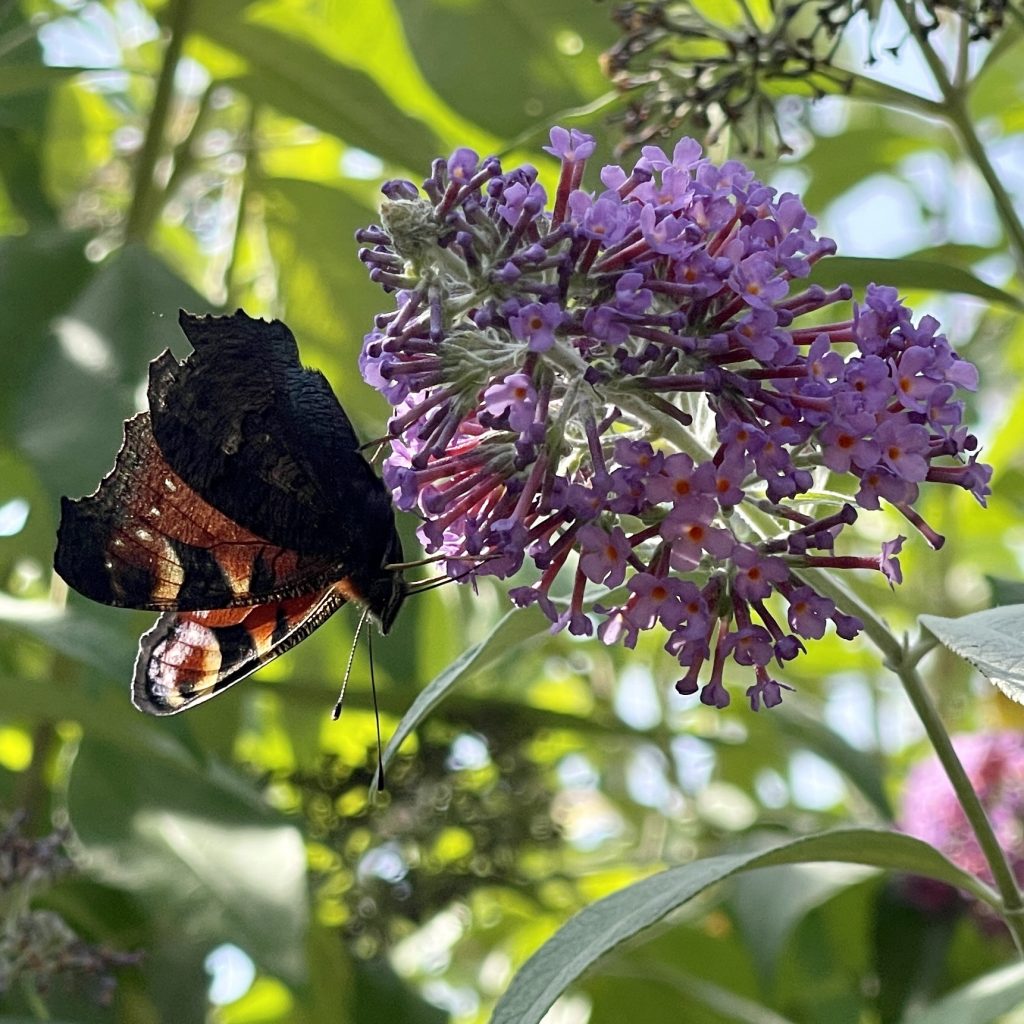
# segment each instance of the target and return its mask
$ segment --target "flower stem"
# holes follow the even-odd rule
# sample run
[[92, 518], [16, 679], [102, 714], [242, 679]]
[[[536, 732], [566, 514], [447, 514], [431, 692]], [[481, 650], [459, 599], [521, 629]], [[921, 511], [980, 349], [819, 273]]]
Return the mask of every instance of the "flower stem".
[[908, 648], [899, 661], [889, 661], [888, 665], [896, 672], [925, 730], [979, 844], [1002, 899], [1002, 916], [1010, 931], [1020, 954], [1024, 958], [1024, 901], [1011, 868], [995, 834], [987, 814], [958, 757], [938, 712], [915, 665], [917, 653]]
[[850, 591], [825, 571], [799, 572], [802, 577], [813, 577], [814, 588], [831, 598], [842, 611], [856, 615], [864, 624], [866, 634], [883, 654], [886, 666], [895, 672], [924, 728], [984, 855], [1002, 900], [1002, 915], [1020, 952], [1024, 957], [1024, 899], [978, 795], [973, 788], [954, 749], [948, 733], [916, 667], [920, 660], [936, 643], [923, 636], [911, 646], [895, 637], [882, 619]]
[[145, 137], [135, 170], [133, 195], [125, 227], [125, 239], [129, 242], [145, 240], [159, 212], [163, 191], [154, 182], [154, 174], [164, 143], [164, 136], [169, 118], [176, 70], [181, 57], [193, 0], [177, 0], [171, 5], [170, 22], [170, 34], [156, 88]]

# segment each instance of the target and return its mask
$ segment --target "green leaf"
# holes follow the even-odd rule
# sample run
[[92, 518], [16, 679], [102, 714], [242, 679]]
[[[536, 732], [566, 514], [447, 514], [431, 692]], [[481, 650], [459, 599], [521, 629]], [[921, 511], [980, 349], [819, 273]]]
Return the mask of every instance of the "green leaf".
[[918, 622], [951, 651], [971, 664], [1009, 697], [1019, 703], [1024, 702], [1024, 605], [1014, 604], [981, 611], [957, 618], [949, 618], [932, 615], [920, 615]]
[[99, 617], [63, 608], [49, 601], [19, 600], [0, 594], [0, 623], [5, 628], [35, 637], [52, 649], [108, 677], [119, 678], [128, 673], [134, 660], [135, 646], [127, 633], [110, 627]]
[[[687, 1005], [679, 1002], [679, 996], [709, 1009], [731, 1024], [793, 1024], [792, 1019], [775, 1012], [763, 1004], [744, 997], [729, 989], [690, 972], [685, 972], [663, 963], [640, 963], [635, 960], [628, 966], [618, 966], [609, 970], [605, 977], [587, 987], [595, 989], [594, 1008], [589, 1024], [642, 1020], [649, 1024], [665, 1020], [675, 1024], [679, 1021], [697, 1019], [686, 1015]], [[668, 990], [678, 995], [670, 1000], [665, 998]]]
[[908, 258], [883, 259], [879, 258], [832, 256], [821, 260], [813, 269], [809, 281], [829, 289], [843, 283], [850, 284], [858, 292], [871, 283], [891, 285], [901, 289], [912, 288], [971, 295], [988, 302], [1005, 306], [1015, 311], [1024, 310], [1024, 302], [1018, 297], [979, 279], [968, 270], [952, 264]]
[[383, 755], [382, 766], [386, 769], [405, 740], [456, 685], [530, 639], [550, 628], [551, 623], [535, 605], [524, 609], [515, 609], [506, 613], [485, 639], [466, 650], [427, 685], [420, 693], [400, 722], [388, 743]]
[[296, 1014], [295, 1024], [348, 1024], [359, 1019], [352, 1014], [354, 978], [358, 963], [350, 955], [343, 936], [339, 930], [314, 923], [310, 927], [307, 942], [307, 956], [309, 964], [309, 977], [307, 982], [294, 992], [302, 1012]]
[[527, 961], [496, 1006], [490, 1024], [537, 1024], [556, 999], [605, 953], [647, 928], [706, 889], [738, 873], [762, 867], [828, 861], [867, 865], [924, 875], [961, 888], [994, 905], [997, 897], [975, 877], [962, 871], [927, 844], [900, 833], [851, 828], [784, 842], [767, 850], [719, 856], [671, 868], [625, 888], [593, 904], [576, 915]]
[[1003, 248], [962, 243], [949, 242], [944, 244], [922, 248], [906, 254], [904, 258], [934, 263], [949, 263], [965, 267], [999, 256], [1004, 253]]
[[811, 182], [802, 191], [802, 198], [807, 209], [816, 214], [823, 212], [829, 204], [871, 175], [889, 172], [897, 174], [901, 162], [916, 153], [935, 149], [942, 139], [932, 130], [926, 136], [906, 131], [894, 132], [887, 120], [880, 127], [876, 107], [873, 112], [866, 104], [849, 104], [852, 122], [836, 135], [819, 137], [801, 164], [802, 169], [811, 174]]
[[878, 757], [855, 748], [822, 721], [802, 712], [794, 706], [784, 705], [772, 720], [779, 729], [817, 754], [845, 775], [850, 782], [858, 788], [883, 819], [892, 821], [893, 813], [885, 788], [882, 766]]
[[201, 766], [169, 742], [141, 757], [114, 743], [85, 736], [72, 768], [68, 794], [69, 817], [83, 848], [89, 873], [100, 881], [129, 891], [168, 927], [179, 931], [182, 955], [203, 954], [222, 942], [232, 942], [247, 952], [264, 970], [295, 983], [305, 974], [304, 941], [308, 920], [305, 849], [299, 831], [266, 809], [248, 786], [216, 765]]
[[12, 502], [25, 504], [28, 514], [20, 529], [14, 529], [15, 524], [8, 520], [8, 528], [0, 532], [0, 579], [10, 579], [10, 574], [23, 559], [33, 559], [41, 566], [49, 564], [52, 555], [56, 525], [56, 509], [51, 495], [42, 485], [29, 461], [0, 443], [0, 510]]
[[[783, 1007], [799, 1021], [855, 1022], [864, 1014], [866, 999], [855, 979], [868, 977], [872, 966], [870, 943], [870, 894], [876, 892], [883, 879], [876, 875], [842, 890], [806, 915], [797, 925], [783, 957], [779, 959], [772, 986], [773, 1005]], [[759, 950], [748, 947], [753, 961], [759, 957]]]
[[108, 738], [140, 758], [167, 741], [173, 743], [170, 731], [135, 711], [129, 700], [129, 684], [140, 622], [146, 616], [89, 604], [88, 611], [75, 609], [62, 610], [49, 602], [18, 600], [0, 594], [0, 648], [18, 652], [22, 658], [35, 653], [26, 638], [45, 645], [58, 656], [50, 657], [43, 672], [31, 682], [14, 674], [0, 673], [0, 701], [6, 718], [37, 722], [77, 721], [91, 736]]
[[16, 431], [23, 450], [34, 460], [41, 477], [55, 494], [81, 494], [93, 492], [100, 477], [111, 468], [122, 438], [121, 422], [137, 409], [137, 391], [145, 378], [147, 362], [166, 347], [188, 348], [176, 322], [179, 307], [203, 311], [211, 304], [171, 271], [160, 258], [139, 245], [119, 250], [97, 269], [70, 305], [49, 310], [54, 332], [34, 362], [34, 374], [22, 382]]
[[500, 4], [475, 1], [425, 5], [415, 0], [395, 0], [407, 39], [426, 78], [451, 108], [505, 138], [511, 138], [540, 121], [548, 121], [558, 112], [587, 103], [608, 88], [599, 70], [599, 53], [614, 42], [616, 31], [604, 8], [593, 4], [552, 4], [544, 0], [507, 0]]
[[0, 100], [27, 93], [50, 90], [67, 78], [77, 74], [84, 69], [72, 67], [56, 67], [44, 65], [0, 65]]
[[817, 864], [798, 864], [782, 867], [770, 868], [740, 876], [729, 902], [747, 947], [758, 951], [754, 963], [763, 985], [768, 986], [794, 928], [810, 911], [826, 902], [838, 892], [862, 880], [869, 869], [855, 865]]
[[997, 605], [1008, 605], [1024, 603], [1024, 582], [1017, 580], [1012, 580], [988, 575], [986, 578], [991, 592], [993, 603]]
[[921, 1012], [916, 1012], [905, 1018], [908, 1024], [986, 1024], [1007, 1013], [1019, 1008], [1024, 1001], [1024, 964], [1012, 964], [974, 979], [968, 984], [939, 1000]]
[[252, 72], [231, 80], [231, 84], [260, 104], [266, 104], [398, 166], [424, 168], [446, 148], [426, 125], [404, 113], [368, 75], [331, 59], [325, 52], [274, 30], [239, 19], [218, 5], [196, 4], [196, 28], [221, 45], [244, 57]]
[[303, 349], [304, 358], [315, 352], [315, 361], [333, 381], [339, 397], [353, 421], [376, 436], [384, 431], [384, 405], [377, 394], [360, 379], [356, 368], [363, 337], [372, 326], [374, 316], [388, 300], [368, 279], [364, 265], [356, 258], [355, 231], [377, 219], [373, 208], [362, 204], [345, 191], [320, 183], [273, 177], [265, 182], [267, 236], [278, 273], [279, 286], [286, 300], [286, 319]]
[[922, 909], [910, 902], [899, 886], [887, 885], [879, 888], [872, 917], [873, 943], [873, 967], [878, 980], [876, 1004], [882, 1021], [899, 1021], [910, 1007], [918, 1008], [929, 1003], [935, 992], [950, 985], [948, 959], [957, 924], [963, 917], [962, 908], [957, 904], [945, 910]]
[[[14, 236], [0, 239], [0, 307], [4, 312], [4, 372], [0, 374], [0, 435], [10, 433], [12, 413], [34, 376], [41, 373], [45, 355], [49, 352], [50, 326], [52, 320], [73, 301], [76, 294], [96, 271], [84, 256], [87, 237], [84, 233], [52, 229], [37, 231], [21, 237]], [[44, 407], [50, 416], [57, 407], [46, 400]]]
[[390, 1024], [446, 1024], [450, 1019], [448, 1012], [426, 1002], [397, 975], [386, 960], [369, 962], [358, 960], [354, 964], [355, 981], [352, 1020], [360, 1022], [386, 1021]]

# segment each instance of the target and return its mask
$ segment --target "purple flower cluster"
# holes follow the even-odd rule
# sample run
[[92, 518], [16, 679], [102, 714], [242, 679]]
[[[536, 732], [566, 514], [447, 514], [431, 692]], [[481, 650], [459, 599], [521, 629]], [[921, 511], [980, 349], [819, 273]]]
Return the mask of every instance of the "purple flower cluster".
[[[987, 814], [1000, 845], [1009, 857], [1011, 867], [1019, 882], [1024, 882], [1024, 854], [1020, 838], [1024, 830], [1024, 737], [1017, 731], [956, 735], [952, 741], [958, 757]], [[933, 756], [918, 763], [909, 774], [904, 788], [903, 809], [898, 825], [901, 831], [927, 842], [964, 870], [992, 884], [991, 871], [950, 783], [937, 758]], [[909, 879], [907, 892], [913, 902], [925, 909], [941, 909], [957, 901], [957, 894], [944, 884], [925, 878]]]
[[[984, 501], [991, 470], [977, 461], [956, 392], [977, 386], [976, 369], [953, 351], [931, 316], [915, 323], [893, 288], [875, 286], [841, 319], [825, 322], [821, 309], [851, 300], [851, 288], [793, 287], [835, 244], [814, 235], [815, 222], [792, 193], [779, 195], [738, 162], [712, 165], [692, 139], [681, 140], [670, 155], [650, 145], [631, 170], [606, 165], [598, 192], [581, 188], [592, 137], [555, 127], [547, 150], [561, 160], [561, 175], [551, 209], [532, 165], [503, 172], [499, 161], [464, 149], [436, 163], [421, 190], [405, 180], [385, 184], [381, 224], [358, 233], [372, 278], [397, 296], [396, 310], [378, 317], [360, 358], [363, 376], [395, 406], [384, 476], [398, 507], [422, 514], [421, 537], [428, 551], [445, 555], [452, 576], [512, 575], [529, 559], [540, 573], [535, 583], [510, 592], [518, 605], [537, 603], [557, 627], [590, 636], [587, 585], [626, 589], [620, 601], [596, 606], [598, 636], [633, 647], [640, 632], [659, 624], [668, 632], [665, 646], [685, 671], [676, 688], [722, 708], [730, 699], [722, 677], [730, 659], [754, 673], [747, 695], [754, 709], [779, 703], [782, 685], [769, 675], [769, 664], [790, 661], [831, 624], [842, 638], [852, 638], [862, 626], [800, 576], [802, 568], [871, 568], [899, 583], [900, 536], [869, 557], [835, 554], [836, 537], [863, 510], [892, 504], [937, 547], [942, 540], [911, 507], [925, 481], [957, 484]], [[568, 600], [556, 600], [558, 576], [566, 577]]]

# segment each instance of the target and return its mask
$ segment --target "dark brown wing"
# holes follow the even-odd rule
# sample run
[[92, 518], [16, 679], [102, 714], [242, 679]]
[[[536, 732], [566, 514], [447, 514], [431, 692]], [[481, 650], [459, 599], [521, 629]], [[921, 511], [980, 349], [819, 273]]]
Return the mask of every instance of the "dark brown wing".
[[323, 374], [302, 367], [293, 335], [282, 322], [250, 318], [241, 309], [231, 316], [195, 317], [182, 312], [178, 320], [195, 351], [180, 363], [168, 351], [151, 363], [148, 396], [154, 436], [167, 462], [188, 486], [235, 523], [281, 547], [309, 553], [329, 554], [349, 570], [378, 571], [395, 535], [393, 511], [387, 489], [363, 457], [351, 424]]
[[88, 597], [106, 604], [159, 611], [227, 608], [268, 602], [298, 594], [316, 592], [345, 574], [335, 558], [323, 553], [310, 554], [275, 545], [237, 524], [192, 489], [170, 468], [153, 436], [148, 413], [140, 413], [125, 423], [125, 438], [114, 467], [93, 495], [74, 501], [64, 498], [54, 567], [70, 586]]
[[138, 709], [153, 715], [173, 715], [208, 700], [297, 644], [325, 621], [350, 598], [344, 581], [314, 594], [293, 597], [274, 603], [220, 610], [164, 614], [141, 639], [133, 683], [133, 702]]

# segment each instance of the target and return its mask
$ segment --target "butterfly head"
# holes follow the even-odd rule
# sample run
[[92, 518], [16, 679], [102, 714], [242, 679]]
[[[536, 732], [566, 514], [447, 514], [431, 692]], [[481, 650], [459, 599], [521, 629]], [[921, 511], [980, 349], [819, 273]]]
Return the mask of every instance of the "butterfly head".
[[379, 570], [369, 579], [362, 583], [360, 590], [371, 615], [379, 625], [382, 634], [386, 634], [390, 629], [408, 593], [408, 588], [401, 569], [392, 567], [402, 562], [403, 556], [401, 543], [397, 531], [393, 531], [387, 551]]

